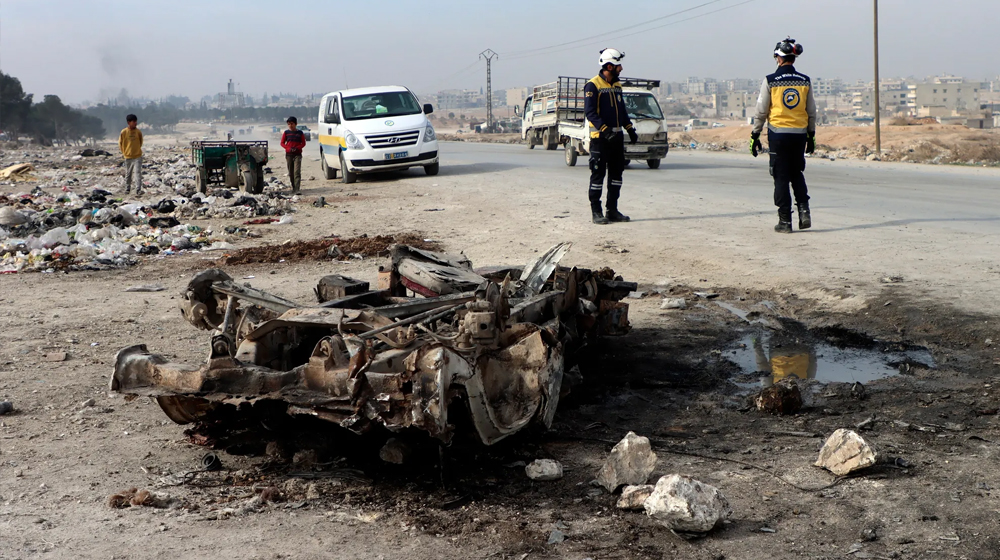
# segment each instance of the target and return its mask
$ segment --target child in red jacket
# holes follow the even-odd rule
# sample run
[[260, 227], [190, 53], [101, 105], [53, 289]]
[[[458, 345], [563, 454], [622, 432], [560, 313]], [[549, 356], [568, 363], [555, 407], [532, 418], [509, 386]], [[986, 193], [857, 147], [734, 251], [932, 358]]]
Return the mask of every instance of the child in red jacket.
[[296, 117], [292, 116], [287, 119], [288, 130], [284, 131], [282, 136], [280, 145], [285, 149], [289, 178], [292, 185], [293, 193], [299, 193], [301, 184], [301, 174], [302, 152], [306, 144], [306, 138], [302, 131], [297, 130], [297, 121]]

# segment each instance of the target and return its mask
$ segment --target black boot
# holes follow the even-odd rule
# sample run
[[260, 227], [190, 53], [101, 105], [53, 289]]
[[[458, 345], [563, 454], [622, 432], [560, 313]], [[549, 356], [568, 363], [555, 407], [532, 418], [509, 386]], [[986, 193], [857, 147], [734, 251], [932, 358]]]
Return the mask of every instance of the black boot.
[[601, 209], [599, 203], [596, 207], [592, 205], [592, 217], [593, 223], [603, 225], [609, 224], [609, 220], [605, 217]]
[[608, 220], [611, 222], [630, 222], [630, 217], [619, 212], [616, 205], [609, 205], [606, 215]]
[[799, 230], [809, 229], [811, 226], [811, 217], [808, 202], [797, 204], [798, 215], [799, 217]]
[[790, 210], [785, 211], [779, 210], [778, 213], [779, 219], [779, 223], [774, 226], [774, 230], [779, 233], [792, 233], [791, 214]]

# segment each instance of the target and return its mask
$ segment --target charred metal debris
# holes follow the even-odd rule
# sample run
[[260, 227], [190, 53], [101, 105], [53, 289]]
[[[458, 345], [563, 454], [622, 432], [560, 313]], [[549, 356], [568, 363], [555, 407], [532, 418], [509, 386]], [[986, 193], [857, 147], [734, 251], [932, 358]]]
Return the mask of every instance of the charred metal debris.
[[[474, 269], [465, 256], [433, 252], [402, 245], [393, 246], [388, 264], [379, 268], [377, 289], [370, 291], [368, 283], [336, 275], [323, 277], [315, 290], [320, 304], [300, 303], [241, 284], [216, 267], [195, 275], [182, 295], [181, 311], [191, 325], [211, 332], [208, 361], [197, 367], [169, 362], [142, 344], [124, 348], [117, 355], [110, 390], [126, 395], [154, 397], [171, 420], [180, 424], [209, 420], [224, 408], [279, 404], [290, 416], [309, 415], [360, 433], [380, 424], [393, 432], [415, 427], [447, 443], [458, 426], [468, 426], [488, 446], [530, 425], [550, 426], [562, 393], [566, 392], [578, 349], [599, 335], [621, 335], [629, 332], [628, 305], [621, 301], [637, 284], [620, 280], [611, 269], [591, 270], [558, 266], [572, 244], [561, 242], [526, 266]], [[456, 423], [458, 414], [469, 416]]]

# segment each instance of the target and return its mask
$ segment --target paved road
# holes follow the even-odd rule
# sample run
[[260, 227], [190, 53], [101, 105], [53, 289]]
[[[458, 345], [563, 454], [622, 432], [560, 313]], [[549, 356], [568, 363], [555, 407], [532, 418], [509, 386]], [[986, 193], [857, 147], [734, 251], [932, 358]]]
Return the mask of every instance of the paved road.
[[812, 199], [814, 229], [785, 236], [771, 231], [776, 218], [766, 157], [754, 159], [748, 155], [674, 150], [657, 170], [648, 169], [644, 162], [635, 162], [626, 170], [621, 208], [633, 218], [631, 225], [591, 226], [586, 198], [588, 168], [583, 157], [573, 169], [565, 165], [562, 151], [529, 150], [521, 145], [444, 143], [441, 177], [482, 177], [457, 183], [457, 197], [465, 190], [492, 186], [498, 199], [506, 198], [517, 215], [540, 216], [568, 211], [569, 218], [548, 223], [565, 230], [568, 221], [579, 235], [609, 238], [633, 252], [633, 260], [662, 259], [662, 275], [689, 281], [708, 276], [721, 283], [737, 274], [771, 286], [804, 284], [830, 290], [880, 290], [878, 279], [884, 276], [901, 275], [909, 287], [952, 300], [965, 308], [1000, 310], [999, 305], [982, 297], [1000, 287], [1000, 195], [1000, 169], [809, 159], [806, 173]]

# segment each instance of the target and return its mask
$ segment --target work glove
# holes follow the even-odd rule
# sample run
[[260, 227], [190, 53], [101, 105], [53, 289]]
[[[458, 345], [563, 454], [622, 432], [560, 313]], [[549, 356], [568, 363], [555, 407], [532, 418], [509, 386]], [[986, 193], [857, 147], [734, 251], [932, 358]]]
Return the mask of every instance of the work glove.
[[630, 144], [635, 144], [638, 140], [638, 135], [634, 128], [629, 128], [628, 127], [627, 132], [630, 138]]
[[616, 137], [616, 133], [610, 128], [606, 125], [603, 125], [600, 131], [600, 135], [602, 139], [608, 142], [613, 141]]
[[805, 154], [810, 154], [814, 153], [815, 149], [815, 133], [810, 133], [807, 137], [807, 142], [805, 150]]
[[750, 151], [753, 157], [757, 157], [762, 150], [762, 144], [759, 139], [761, 133], [752, 133], [750, 143]]

